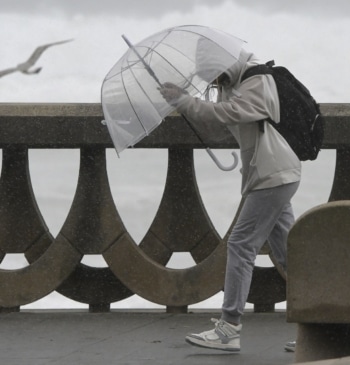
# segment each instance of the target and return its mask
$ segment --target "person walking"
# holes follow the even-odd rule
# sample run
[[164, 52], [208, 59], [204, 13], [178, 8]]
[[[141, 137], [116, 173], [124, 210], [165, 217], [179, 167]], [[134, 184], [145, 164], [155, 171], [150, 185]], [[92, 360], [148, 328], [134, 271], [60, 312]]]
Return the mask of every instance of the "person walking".
[[[242, 49], [239, 60], [228, 69], [223, 69], [220, 59], [222, 50], [206, 49], [205, 44], [199, 44], [197, 50], [197, 75], [205, 80], [209, 65], [222, 73], [215, 82], [218, 92], [218, 96], [215, 102], [192, 97], [184, 90], [171, 83], [165, 82], [159, 90], [164, 99], [172, 105], [194, 125], [210, 127], [211, 123], [223, 123], [233, 135], [239, 144], [242, 164], [241, 172], [242, 176], [241, 191], [244, 203], [227, 242], [227, 258], [221, 319], [214, 320], [215, 325], [214, 329], [199, 333], [188, 334], [185, 339], [189, 344], [212, 349], [236, 352], [240, 351], [240, 336], [242, 328], [241, 318], [243, 314], [250, 287], [255, 259], [261, 248], [267, 239], [274, 256], [279, 265], [286, 271], [287, 235], [295, 220], [291, 200], [298, 188], [301, 176], [301, 162], [285, 140], [272, 125], [265, 121], [263, 131], [259, 122], [269, 118], [278, 123], [280, 119], [279, 99], [275, 82], [271, 75], [255, 75], [241, 82], [241, 78], [246, 70], [260, 63], [254, 54]], [[205, 63], [205, 68], [200, 67]]]

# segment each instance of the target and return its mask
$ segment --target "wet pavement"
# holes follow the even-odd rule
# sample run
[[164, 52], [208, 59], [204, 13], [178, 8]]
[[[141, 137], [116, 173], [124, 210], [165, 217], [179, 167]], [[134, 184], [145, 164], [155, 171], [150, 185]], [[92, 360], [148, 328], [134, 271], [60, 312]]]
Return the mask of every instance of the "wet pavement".
[[5, 365], [47, 365], [52, 364], [73, 365], [109, 365], [113, 364], [124, 365], [203, 365], [229, 364], [250, 365], [285, 365], [294, 363], [294, 354], [283, 351], [285, 342], [295, 338], [297, 328], [295, 324], [286, 323], [284, 312], [261, 314], [246, 312], [243, 318], [243, 329], [241, 335], [241, 352], [236, 354], [190, 346], [184, 339], [187, 332], [199, 332], [213, 328], [210, 318], [219, 318], [219, 312], [212, 311], [205, 313], [204, 311], [185, 314], [169, 314], [158, 311], [124, 311], [114, 310], [109, 313], [92, 314], [82, 310], [75, 310], [61, 311], [25, 311], [18, 313], [2, 313], [0, 328], [0, 363]]

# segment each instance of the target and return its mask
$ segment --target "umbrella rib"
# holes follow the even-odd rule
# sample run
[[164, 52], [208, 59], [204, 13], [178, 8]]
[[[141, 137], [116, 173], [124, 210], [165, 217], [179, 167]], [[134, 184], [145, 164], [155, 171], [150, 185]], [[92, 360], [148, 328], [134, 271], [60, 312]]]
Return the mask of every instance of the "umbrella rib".
[[[193, 78], [190, 80], [176, 67], [171, 63], [161, 54], [158, 51], [154, 50], [153, 49], [153, 53], [155, 53], [161, 58], [175, 70], [179, 74], [187, 81], [186, 84], [187, 86], [183, 88], [187, 88], [191, 85], [197, 92], [201, 93], [201, 92], [191, 81]], [[181, 54], [190, 60], [183, 52], [178, 52]], [[174, 49], [172, 50], [179, 51], [175, 49], [175, 48], [168, 45], [167, 45], [168, 47]], [[164, 43], [163, 44], [164, 46]]]
[[[150, 47], [142, 46], [147, 49], [147, 50], [146, 54], [142, 57], [140, 55], [137, 51], [136, 49], [137, 45], [133, 45], [134, 50], [139, 58], [140, 61], [147, 67], [154, 72], [151, 67], [149, 63], [148, 65], [145, 60], [148, 55], [150, 55], [150, 60], [152, 57], [152, 53], [156, 53], [158, 55], [167, 63], [187, 81], [186, 86], [187, 84], [187, 86], [183, 88], [187, 88], [191, 85], [198, 93], [202, 93], [201, 92], [191, 81], [187, 80], [187, 78], [179, 69], [174, 66], [163, 56], [159, 53], [156, 49], [160, 44], [168, 47], [179, 53], [186, 58], [191, 61], [191, 60], [184, 52], [180, 52], [179, 50], [165, 42], [165, 40], [172, 32], [172, 27], [161, 39], [154, 43], [153, 47], [149, 46]], [[159, 80], [160, 79], [156, 78], [156, 81], [160, 84]]]
[[[133, 110], [142, 127], [147, 135], [150, 133], [144, 125], [138, 113], [134, 107], [128, 92], [126, 88], [126, 85], [123, 77], [121, 77], [126, 95]], [[130, 71], [139, 87], [140, 87], [140, 89], [149, 101], [150, 103], [156, 111], [159, 114], [154, 104], [150, 98], [147, 93], [144, 89], [141, 84], [138, 80], [134, 72], [133, 68], [129, 68], [128, 70]]]
[[[176, 70], [180, 75], [184, 77], [185, 80], [187, 80], [187, 77], [170, 63], [167, 59], [158, 52], [156, 50], [157, 46], [160, 44], [164, 45], [170, 48], [179, 53], [186, 58], [191, 61], [191, 59], [183, 52], [181, 52], [173, 46], [165, 42], [165, 39], [168, 38], [173, 31], [173, 28], [170, 28], [166, 34], [157, 42], [155, 44], [153, 47], [148, 47], [148, 51], [147, 54], [149, 53], [156, 53], [164, 60]], [[183, 88], [188, 88], [190, 84], [191, 85], [192, 85], [195, 90], [197, 90], [197, 92], [201, 93], [201, 91], [190, 81], [186, 82], [187, 86]], [[193, 33], [196, 34], [198, 33]], [[152, 58], [152, 54], [151, 55]]]
[[[122, 77], [121, 78], [122, 82], [124, 87], [125, 93], [129, 102], [129, 103], [137, 118], [145, 132], [147, 135], [147, 131], [142, 122], [135, 108], [134, 107], [128, 92], [125, 86], [125, 83], [123, 77]], [[121, 75], [122, 76], [122, 73]]]

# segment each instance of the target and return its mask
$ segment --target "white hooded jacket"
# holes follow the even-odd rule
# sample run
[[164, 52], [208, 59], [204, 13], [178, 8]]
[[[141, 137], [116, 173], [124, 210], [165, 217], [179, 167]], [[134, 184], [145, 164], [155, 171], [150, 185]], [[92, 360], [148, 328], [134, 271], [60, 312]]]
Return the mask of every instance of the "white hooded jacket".
[[[253, 190], [264, 189], [299, 181], [301, 174], [301, 162], [285, 140], [268, 122], [264, 122], [264, 132], [260, 131], [257, 121], [269, 118], [278, 123], [280, 119], [279, 101], [275, 82], [271, 75], [257, 75], [240, 82], [241, 77], [247, 69], [260, 63], [253, 55], [242, 50], [239, 61], [225, 72], [229, 77], [230, 83], [221, 90], [218, 102], [209, 102], [187, 95], [181, 96], [175, 103], [178, 111], [183, 114], [192, 122], [208, 124], [218, 122], [224, 123], [236, 139], [240, 147], [242, 164], [242, 194], [246, 195]], [[217, 55], [214, 60], [217, 64]]]

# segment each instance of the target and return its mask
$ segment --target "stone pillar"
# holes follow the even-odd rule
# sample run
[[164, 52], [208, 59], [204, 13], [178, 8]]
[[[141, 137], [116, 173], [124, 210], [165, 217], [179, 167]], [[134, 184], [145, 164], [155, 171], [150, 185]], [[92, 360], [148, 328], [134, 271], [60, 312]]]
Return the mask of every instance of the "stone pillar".
[[346, 356], [350, 356], [350, 216], [350, 201], [337, 201], [315, 207], [299, 218], [290, 232], [288, 240], [288, 270], [287, 293], [287, 318], [288, 322], [298, 323], [298, 330], [296, 356], [296, 362], [314, 361]]

